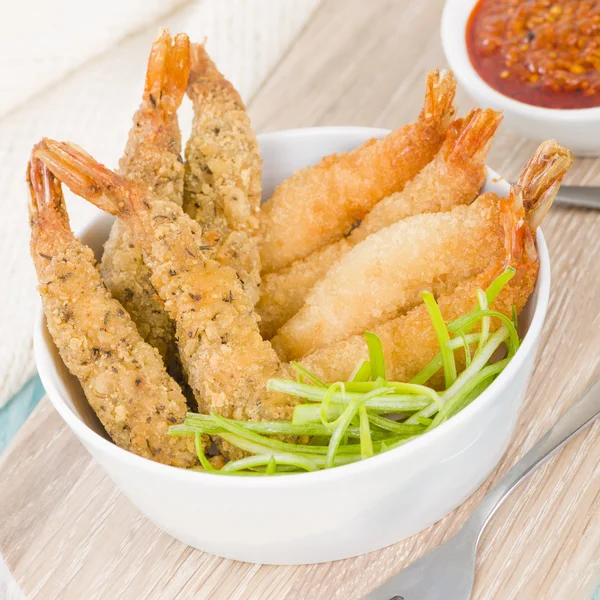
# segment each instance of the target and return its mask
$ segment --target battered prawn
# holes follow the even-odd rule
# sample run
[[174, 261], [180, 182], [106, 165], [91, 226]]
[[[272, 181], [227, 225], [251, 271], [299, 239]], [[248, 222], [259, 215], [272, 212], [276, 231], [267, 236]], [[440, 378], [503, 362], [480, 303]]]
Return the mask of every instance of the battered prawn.
[[278, 420], [291, 418], [294, 400], [286, 395], [266, 390], [266, 383], [272, 377], [291, 377], [291, 368], [281, 363], [270, 344], [261, 338], [251, 299], [241, 283], [235, 270], [218, 262], [203, 237], [199, 224], [173, 203], [149, 195], [145, 189], [105, 168], [80, 149], [69, 144], [44, 139], [36, 148], [36, 154], [71, 190], [104, 210], [118, 215], [127, 225], [136, 244], [143, 250], [145, 262], [151, 270], [151, 281], [175, 324], [181, 358], [191, 387], [203, 412], [214, 411], [224, 416], [252, 420]]
[[261, 317], [261, 332], [266, 339], [271, 339], [279, 328], [299, 311], [314, 285], [326, 275], [327, 271], [357, 244], [371, 234], [409, 216], [421, 213], [447, 211], [456, 205], [472, 203], [486, 178], [485, 159], [489, 151], [493, 137], [501, 121], [501, 114], [491, 110], [474, 109], [465, 119], [457, 119], [450, 127], [445, 141], [433, 160], [422, 169], [402, 190], [391, 195], [377, 203], [360, 224], [347, 236], [327, 246], [275, 273], [266, 274], [261, 285], [261, 297], [256, 309]]
[[301, 169], [277, 187], [272, 197], [262, 207], [260, 229], [260, 250], [263, 271], [267, 273], [281, 269], [347, 234], [355, 222], [364, 218], [374, 205], [383, 198], [402, 189], [423, 167], [431, 161], [441, 146], [454, 113], [453, 102], [456, 84], [451, 71], [433, 71], [428, 74], [424, 107], [416, 122], [397, 129], [381, 140], [372, 139], [353, 151], [324, 158], [319, 165]]
[[[181, 157], [181, 136], [176, 113], [184, 96], [189, 74], [189, 40], [185, 34], [178, 34], [173, 42], [168, 31], [163, 29], [154, 43], [150, 54], [142, 103], [134, 117], [125, 152], [119, 163], [119, 172], [141, 185], [158, 197], [181, 205], [183, 200], [184, 168]], [[131, 316], [144, 340], [158, 349], [165, 362], [174, 373], [178, 372], [178, 360], [174, 326], [150, 282], [150, 271], [143, 261], [142, 254], [122, 221], [116, 220], [105, 246], [100, 268], [102, 277], [111, 293], [125, 308]]]
[[[455, 207], [449, 212], [413, 216], [370, 235], [341, 259], [313, 289], [302, 309], [280, 329], [272, 343], [281, 358], [289, 360], [304, 356], [315, 350], [371, 328], [409, 310], [420, 302], [420, 290], [429, 289], [436, 295], [449, 293], [462, 282], [480, 272], [503, 253], [506, 238], [503, 225], [507, 213], [514, 216], [520, 209], [517, 202], [509, 203], [490, 193], [479, 196], [471, 205]], [[540, 223], [554, 198], [547, 191], [558, 187], [573, 158], [568, 150], [551, 141], [542, 144], [526, 168], [520, 180], [525, 193], [526, 217], [533, 230]]]
[[38, 159], [33, 158], [27, 171], [31, 200], [29, 206], [31, 233], [31, 253], [39, 281], [39, 287], [48, 329], [66, 366], [79, 380], [90, 404], [110, 436], [118, 446], [151, 460], [179, 467], [193, 467], [197, 462], [194, 445], [189, 439], [172, 437], [167, 434], [169, 426], [184, 421], [187, 409], [185, 399], [178, 385], [167, 373], [158, 351], [143, 340], [131, 318], [118, 301], [113, 299], [101, 279], [92, 251], [77, 240], [70, 229], [60, 184]]
[[262, 162], [257, 141], [241, 98], [231, 83], [219, 72], [207, 53], [203, 44], [191, 45], [191, 68], [187, 92], [193, 103], [195, 113], [191, 136], [186, 147], [184, 210], [201, 225], [204, 239], [207, 243], [216, 247], [218, 260], [235, 268], [254, 305], [258, 299], [258, 287], [260, 283], [260, 257], [253, 237], [258, 229], [261, 192]]

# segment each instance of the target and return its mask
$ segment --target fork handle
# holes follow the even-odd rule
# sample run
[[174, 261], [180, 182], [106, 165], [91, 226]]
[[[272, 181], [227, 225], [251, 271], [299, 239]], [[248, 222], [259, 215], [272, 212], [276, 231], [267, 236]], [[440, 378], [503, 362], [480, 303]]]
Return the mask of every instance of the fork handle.
[[488, 522], [516, 486], [546, 461], [584, 427], [593, 421], [600, 413], [600, 376], [584, 393], [583, 395], [528, 452], [507, 472], [485, 497], [465, 525], [478, 539]]
[[576, 186], [561, 186], [555, 200], [556, 204], [562, 204], [585, 208], [600, 209], [600, 187]]

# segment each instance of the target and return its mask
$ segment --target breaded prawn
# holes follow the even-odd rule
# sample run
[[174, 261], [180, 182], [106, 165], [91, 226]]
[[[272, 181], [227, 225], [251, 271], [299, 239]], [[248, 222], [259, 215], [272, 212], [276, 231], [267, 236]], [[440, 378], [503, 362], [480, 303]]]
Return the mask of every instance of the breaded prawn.
[[264, 277], [261, 288], [261, 297], [256, 309], [261, 317], [261, 332], [266, 339], [271, 339], [282, 325], [300, 310], [306, 298], [316, 283], [326, 275], [327, 271], [357, 244], [371, 234], [409, 216], [421, 213], [446, 211], [457, 205], [470, 203], [474, 200], [485, 179], [485, 159], [489, 151], [493, 137], [501, 121], [501, 114], [491, 110], [474, 109], [465, 119], [458, 119], [451, 124], [445, 141], [433, 160], [422, 169], [402, 190], [391, 195], [377, 203], [360, 224], [348, 236], [320, 249], [280, 271], [268, 274]]
[[[465, 280], [475, 275], [503, 255], [505, 242], [504, 223], [506, 211], [518, 210], [517, 204], [504, 202], [493, 193], [480, 195], [471, 205], [454, 207], [450, 212], [415, 215], [368, 236], [341, 259], [313, 289], [302, 309], [280, 329], [272, 343], [283, 360], [295, 359], [373, 327], [409, 310], [420, 302], [420, 291], [427, 288], [437, 295], [449, 293]], [[538, 150], [526, 168], [523, 176], [528, 220], [542, 219], [549, 207], [546, 189], [558, 186], [573, 159], [571, 153], [554, 142], [546, 142]], [[540, 177], [530, 175], [541, 171], [547, 176], [543, 186], [539, 186]], [[529, 183], [538, 196], [528, 192]]]
[[260, 283], [260, 258], [256, 244], [252, 239], [258, 230], [261, 195], [262, 162], [257, 141], [244, 105], [233, 85], [220, 73], [206, 52], [204, 44], [193, 44], [191, 48], [191, 68], [187, 92], [194, 105], [194, 118], [191, 136], [186, 146], [184, 210], [201, 225], [204, 241], [216, 248], [219, 262], [234, 267], [254, 303], [258, 300], [258, 287]]
[[31, 198], [29, 206], [31, 230], [31, 253], [39, 281], [39, 289], [49, 331], [67, 368], [78, 378], [89, 402], [110, 436], [118, 446], [151, 460], [179, 467], [193, 467], [197, 462], [193, 443], [190, 439], [168, 436], [169, 425], [182, 422], [187, 410], [185, 399], [178, 385], [167, 373], [158, 351], [143, 340], [131, 318], [118, 301], [113, 298], [101, 280], [92, 251], [77, 240], [70, 229], [60, 184], [39, 160], [33, 158], [28, 173]]
[[262, 268], [265, 273], [279, 270], [340, 238], [349, 232], [355, 222], [364, 218], [374, 205], [383, 198], [402, 189], [438, 152], [454, 114], [453, 102], [456, 84], [451, 71], [433, 71], [428, 74], [424, 107], [416, 122], [397, 129], [380, 140], [372, 139], [351, 152], [328, 156], [317, 165], [299, 170], [278, 186], [273, 195], [262, 207], [260, 229], [260, 248]]
[[176, 325], [180, 356], [201, 411], [206, 412], [214, 411], [224, 416], [240, 419], [261, 420], [290, 419], [295, 400], [286, 395], [266, 390], [266, 382], [273, 377], [291, 377], [291, 369], [281, 363], [270, 344], [261, 338], [251, 299], [241, 284], [235, 270], [216, 261], [202, 234], [200, 226], [176, 205], [148, 195], [146, 191], [130, 181], [111, 172], [75, 146], [44, 139], [35, 152], [73, 191], [105, 210], [119, 215], [128, 226], [137, 245], [143, 249], [145, 262], [152, 271], [151, 281]]
[[[183, 200], [184, 168], [181, 157], [181, 137], [176, 112], [184, 96], [189, 73], [189, 40], [185, 34], [176, 35], [173, 43], [167, 30], [161, 30], [150, 54], [142, 103], [134, 117], [125, 152], [120, 161], [119, 172], [141, 185], [158, 197], [181, 205]], [[101, 263], [101, 275], [112, 294], [128, 311], [145, 341], [158, 349], [165, 362], [175, 374], [179, 370], [174, 325], [166, 312], [151, 283], [149, 270], [143, 262], [142, 254], [121, 220], [116, 220], [106, 243]]]

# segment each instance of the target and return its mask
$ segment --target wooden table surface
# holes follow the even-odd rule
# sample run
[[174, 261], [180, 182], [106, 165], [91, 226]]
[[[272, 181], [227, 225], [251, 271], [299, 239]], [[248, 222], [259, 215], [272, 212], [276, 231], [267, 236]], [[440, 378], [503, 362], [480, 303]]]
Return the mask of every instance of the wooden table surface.
[[[36, 599], [263, 599], [357, 599], [384, 579], [451, 535], [465, 520], [489, 487], [553, 424], [600, 371], [600, 318], [596, 303], [600, 297], [600, 212], [554, 207], [543, 226], [553, 261], [552, 299], [537, 365], [511, 447], [491, 477], [470, 500], [442, 521], [413, 538], [365, 556], [323, 565], [275, 567], [246, 564], [217, 558], [185, 546], [154, 527], [120, 494], [44, 399], [4, 455], [0, 464], [0, 552], [27, 596]], [[446, 65], [437, 32], [443, 1], [325, 0], [249, 105], [257, 131], [316, 125], [360, 125], [394, 127], [413, 119], [419, 110], [427, 69]], [[570, 443], [566, 449], [517, 490], [498, 513], [480, 544], [474, 599], [588, 599], [600, 581], [600, 426], [599, 422]], [[514, 178], [536, 145], [502, 127], [488, 163], [507, 178]], [[599, 162], [578, 159], [567, 182], [600, 185]], [[473, 105], [462, 89], [457, 96], [461, 112]]]

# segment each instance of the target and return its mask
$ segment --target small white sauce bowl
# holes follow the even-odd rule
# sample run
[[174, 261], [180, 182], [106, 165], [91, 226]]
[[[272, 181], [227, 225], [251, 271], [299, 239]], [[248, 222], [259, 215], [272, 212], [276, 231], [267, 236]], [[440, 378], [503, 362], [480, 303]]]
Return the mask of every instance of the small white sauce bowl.
[[[53, 405], [78, 438], [127, 497], [158, 527], [185, 543], [213, 554], [242, 561], [273, 564], [316, 563], [341, 559], [373, 551], [402, 540], [430, 526], [461, 504], [483, 483], [499, 461], [509, 444], [530, 377], [548, 304], [550, 283], [550, 265], [543, 234], [538, 231], [537, 244], [541, 266], [536, 289], [521, 317], [522, 334], [527, 331], [521, 347], [497, 380], [474, 402], [443, 425], [408, 444], [362, 462], [318, 472], [267, 478], [222, 476], [164, 466], [130, 453], [111, 443], [84, 396], [78, 381], [67, 371], [46, 328], [44, 316], [40, 306], [34, 332], [35, 357], [42, 382]], [[386, 130], [354, 127], [327, 127], [278, 132], [259, 136], [264, 162], [264, 197], [270, 196], [275, 185], [300, 168], [317, 162], [327, 153], [348, 151], [372, 137], [385, 136]], [[89, 226], [80, 239], [100, 255], [113, 219], [102, 215]], [[489, 170], [484, 190], [506, 194], [508, 185]]]
[[456, 77], [469, 93], [481, 106], [503, 111], [508, 125], [517, 132], [538, 142], [549, 138], [553, 138], [579, 156], [600, 156], [600, 107], [581, 109], [551, 109], [530, 105], [513, 99], [495, 90], [480, 77], [472, 64], [468, 55], [466, 40], [466, 30], [468, 19], [478, 0], [447, 0], [443, 12], [441, 26], [441, 36], [443, 48], [448, 62]]

